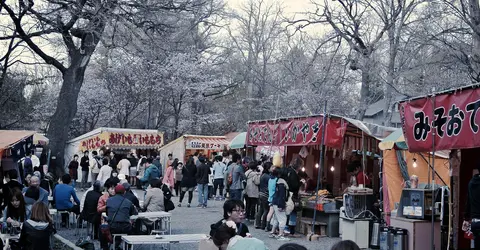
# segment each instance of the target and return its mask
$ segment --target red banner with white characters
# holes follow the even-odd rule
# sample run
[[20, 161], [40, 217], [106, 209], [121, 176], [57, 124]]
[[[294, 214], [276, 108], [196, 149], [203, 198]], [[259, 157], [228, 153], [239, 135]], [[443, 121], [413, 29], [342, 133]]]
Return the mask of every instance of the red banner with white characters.
[[402, 123], [404, 136], [410, 152], [428, 152], [433, 150], [433, 137], [435, 134], [435, 150], [441, 150], [456, 149], [480, 147], [480, 114], [477, 112], [480, 107], [480, 89], [471, 89], [444, 94], [433, 97], [429, 97], [400, 103], [399, 107]]
[[[252, 122], [248, 124], [247, 140], [246, 144], [253, 146], [292, 146], [313, 145], [317, 145], [321, 144], [321, 138], [323, 126], [323, 116], [314, 117], [294, 118], [287, 120]], [[334, 148], [341, 148], [346, 129], [348, 123], [341, 118], [329, 117], [326, 124], [325, 145]]]

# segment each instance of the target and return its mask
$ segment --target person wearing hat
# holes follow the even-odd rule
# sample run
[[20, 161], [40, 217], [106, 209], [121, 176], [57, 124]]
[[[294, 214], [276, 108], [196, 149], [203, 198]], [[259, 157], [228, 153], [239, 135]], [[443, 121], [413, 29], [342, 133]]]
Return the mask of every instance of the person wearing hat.
[[[115, 188], [115, 195], [107, 200], [106, 205], [107, 221], [110, 227], [111, 234], [130, 234], [132, 231], [132, 226], [130, 222], [130, 216], [138, 214], [136, 209], [130, 200], [124, 197], [125, 191], [125, 187], [119, 183]], [[102, 249], [108, 249], [108, 243], [105, 237], [102, 234], [101, 241], [100, 239]], [[114, 243], [116, 247], [119, 244], [121, 239], [117, 237]]]

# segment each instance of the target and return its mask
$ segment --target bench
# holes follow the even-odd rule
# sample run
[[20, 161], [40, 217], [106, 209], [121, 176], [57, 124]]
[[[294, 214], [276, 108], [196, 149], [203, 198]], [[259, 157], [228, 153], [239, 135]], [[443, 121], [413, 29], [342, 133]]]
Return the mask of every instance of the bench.
[[[311, 229], [312, 221], [311, 219], [301, 219], [300, 222], [301, 223], [300, 228], [301, 226], [301, 231], [304, 235], [308, 235], [309, 234]], [[316, 221], [315, 220], [314, 224], [319, 236], [326, 236], [326, 233], [327, 223]]]

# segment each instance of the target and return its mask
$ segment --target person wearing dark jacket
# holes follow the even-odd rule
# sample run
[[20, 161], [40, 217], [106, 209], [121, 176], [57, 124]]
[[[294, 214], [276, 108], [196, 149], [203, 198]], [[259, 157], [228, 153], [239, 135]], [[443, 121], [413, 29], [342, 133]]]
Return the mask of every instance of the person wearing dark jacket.
[[72, 161], [70, 163], [68, 167], [70, 176], [73, 181], [72, 185], [74, 189], [75, 187], [75, 185], [78, 178], [78, 170], [79, 164], [78, 159], [78, 155], [74, 155], [74, 157]]
[[[289, 192], [292, 192], [292, 201], [299, 201], [299, 193], [301, 185], [301, 181], [297, 171], [303, 166], [303, 161], [300, 157], [296, 157], [291, 161], [289, 165], [286, 169], [286, 173], [285, 180], [287, 183], [289, 188]], [[297, 213], [294, 209], [287, 217], [287, 223], [285, 227], [285, 233], [293, 235], [295, 232], [296, 223], [297, 217]]]
[[80, 165], [82, 172], [82, 184], [81, 186], [83, 192], [83, 189], [87, 188], [88, 175], [90, 164], [90, 160], [88, 154], [89, 156], [89, 151], [85, 151], [84, 154], [85, 155], [81, 158]]
[[[464, 221], [462, 227], [462, 231], [468, 231], [468, 227], [471, 226], [471, 230], [474, 236], [474, 241], [475, 249], [480, 249], [480, 175], [478, 174], [473, 176], [468, 185], [466, 207], [465, 205]], [[477, 167], [480, 174], [480, 163]]]
[[36, 202], [32, 208], [31, 218], [24, 223], [23, 224], [20, 236], [19, 243], [22, 249], [27, 250], [43, 250], [52, 249], [50, 240], [52, 236], [56, 231], [53, 225], [53, 221], [50, 215], [48, 208], [44, 203], [40, 202]]
[[269, 162], [267, 162], [263, 164], [263, 170], [262, 174], [260, 178], [259, 193], [259, 208], [256, 214], [255, 221], [255, 228], [264, 230], [267, 226], [267, 215], [270, 209], [268, 199], [269, 195], [268, 188], [268, 183], [271, 175], [270, 174], [270, 168], [272, 168], [273, 163]]
[[128, 183], [124, 183], [121, 185], [123, 185], [125, 189], [125, 193], [124, 197], [131, 201], [133, 205], [134, 205], [137, 210], [140, 210], [140, 206], [138, 198], [135, 195], [132, 191], [131, 189], [131, 185]]
[[200, 164], [197, 169], [196, 177], [198, 194], [199, 194], [198, 199], [198, 207], [207, 208], [208, 192], [209, 176], [211, 173], [210, 166], [209, 168], [206, 164], [206, 159], [202, 156], [199, 157]]
[[23, 190], [24, 186], [20, 183], [18, 181], [18, 175], [17, 170], [13, 169], [8, 171], [6, 177], [7, 183], [3, 185], [2, 191], [4, 198], [4, 202], [2, 207], [2, 211], [3, 209], [6, 205], [10, 203], [13, 196], [16, 190], [21, 191]]
[[190, 206], [193, 196], [193, 192], [196, 185], [196, 174], [197, 170], [196, 166], [194, 162], [194, 158], [190, 157], [186, 165], [182, 169], [182, 173], [183, 177], [180, 186], [181, 184], [181, 191], [180, 198], [178, 206], [181, 207], [182, 202], [186, 192], [188, 191], [188, 202], [187, 207], [191, 207]]
[[[286, 202], [289, 189], [287, 182], [285, 180], [286, 176], [286, 172], [276, 167], [273, 171], [272, 175], [279, 178], [277, 179], [275, 191], [272, 202], [273, 207], [274, 211], [274, 216], [272, 226], [272, 230], [270, 234], [273, 237], [277, 237], [278, 240], [288, 240], [288, 238], [285, 238], [284, 231], [285, 225], [286, 227], [287, 218], [285, 210], [286, 208]], [[279, 231], [278, 236], [274, 235], [275, 230], [278, 226]]]
[[93, 190], [89, 191], [86, 196], [84, 205], [83, 209], [81, 213], [81, 217], [85, 220], [92, 224], [93, 228], [93, 239], [98, 239], [98, 230], [100, 226], [100, 217], [101, 215], [97, 212], [97, 208], [98, 202], [100, 198], [102, 195], [102, 187], [100, 182], [99, 181], [95, 181], [93, 185]]
[[210, 236], [214, 236], [217, 230], [222, 224], [228, 222], [226, 221], [231, 221], [235, 222], [237, 231], [236, 230], [236, 234], [245, 238], [249, 232], [248, 226], [243, 223], [245, 219], [245, 207], [243, 202], [239, 200], [229, 200], [224, 203], [223, 208], [224, 216], [223, 214], [223, 219], [216, 223], [211, 225]]
[[[130, 234], [132, 231], [132, 225], [130, 222], [130, 216], [138, 214], [138, 212], [130, 201], [124, 197], [125, 189], [123, 185], [119, 184], [115, 187], [115, 195], [107, 200], [106, 205], [107, 221], [110, 227], [111, 234]], [[100, 241], [102, 249], [108, 249], [108, 243], [105, 237], [101, 234]], [[119, 244], [121, 239], [116, 237], [115, 242], [115, 247]]]

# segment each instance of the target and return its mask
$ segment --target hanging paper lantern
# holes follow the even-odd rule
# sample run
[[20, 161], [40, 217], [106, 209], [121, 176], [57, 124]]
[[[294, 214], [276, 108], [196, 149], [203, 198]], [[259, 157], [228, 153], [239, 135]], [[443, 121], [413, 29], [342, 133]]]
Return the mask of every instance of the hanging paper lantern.
[[278, 167], [282, 167], [282, 158], [280, 152], [278, 152], [278, 151], [274, 153], [273, 160], [273, 166]]

